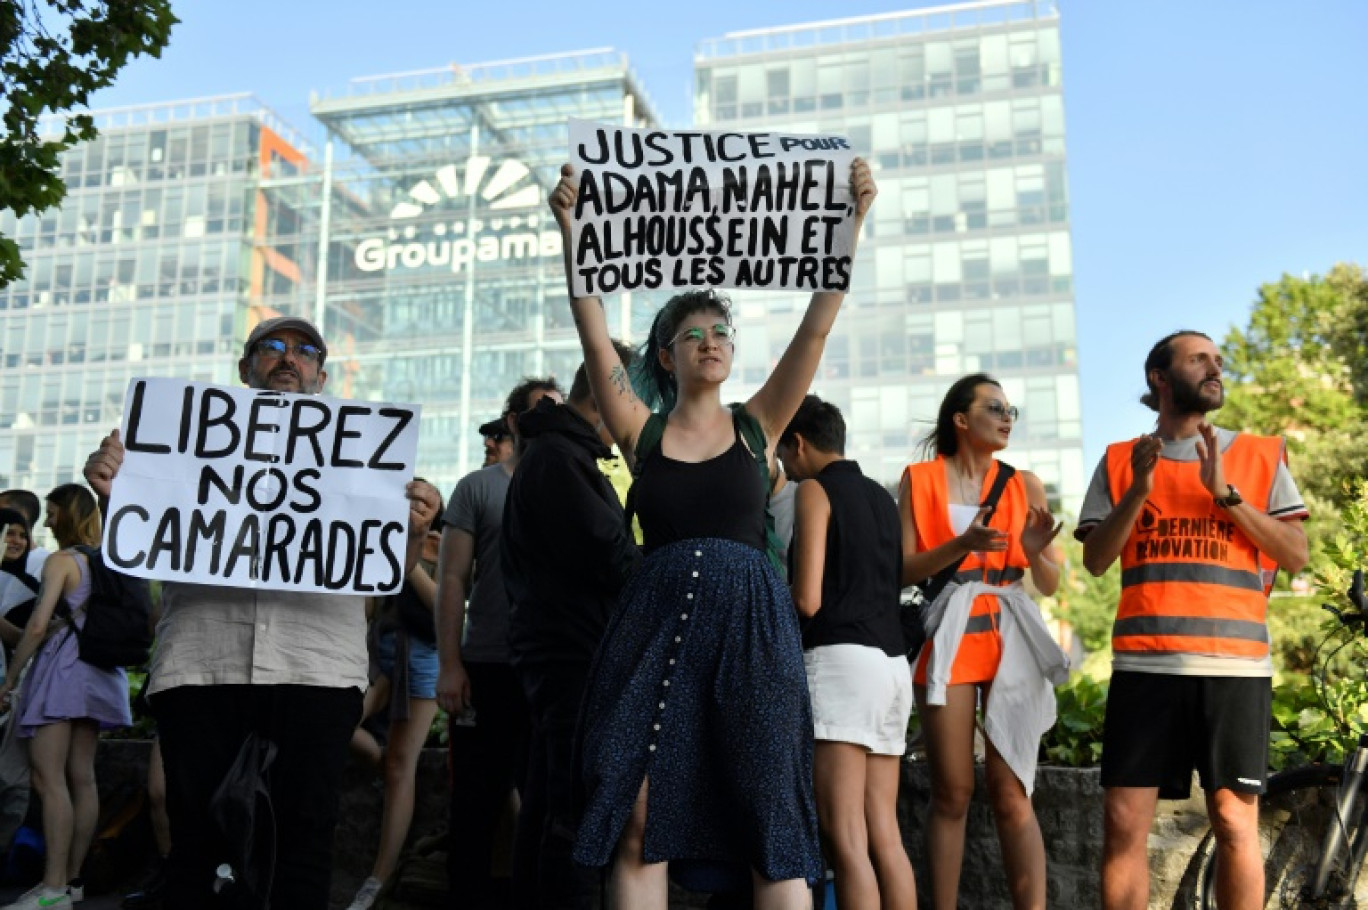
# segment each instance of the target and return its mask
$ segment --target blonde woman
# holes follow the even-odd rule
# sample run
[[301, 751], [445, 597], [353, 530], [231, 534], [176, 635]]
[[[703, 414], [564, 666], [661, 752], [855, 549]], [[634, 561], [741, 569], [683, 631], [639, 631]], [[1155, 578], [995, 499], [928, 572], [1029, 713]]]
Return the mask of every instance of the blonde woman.
[[9, 698], [25, 665], [34, 660], [14, 710], [20, 738], [28, 738], [32, 786], [41, 798], [46, 851], [43, 881], [4, 910], [33, 910], [69, 907], [84, 896], [79, 874], [94, 833], [99, 810], [94, 768], [98, 732], [131, 724], [126, 675], [122, 669], [104, 670], [80, 660], [75, 630], [84, 624], [86, 604], [91, 591], [91, 575], [87, 557], [75, 548], [100, 545], [101, 521], [95, 498], [87, 488], [68, 483], [56, 488], [47, 496], [45, 525], [53, 534], [61, 548], [44, 563], [40, 592], [0, 691], [0, 698]]

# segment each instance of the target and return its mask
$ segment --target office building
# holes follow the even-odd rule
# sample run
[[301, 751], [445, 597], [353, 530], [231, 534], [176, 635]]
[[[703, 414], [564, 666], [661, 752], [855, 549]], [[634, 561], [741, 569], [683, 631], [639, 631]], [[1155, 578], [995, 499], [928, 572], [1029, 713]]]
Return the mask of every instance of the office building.
[[[358, 79], [335, 97], [315, 98], [310, 108], [328, 132], [323, 161], [309, 182], [267, 181], [265, 194], [300, 212], [291, 229], [316, 263], [308, 272], [321, 278], [264, 298], [273, 309], [317, 313], [327, 335], [346, 338], [345, 362], [329, 380], [334, 395], [422, 403], [419, 469], [446, 493], [463, 474], [482, 463], [478, 425], [499, 415], [507, 392], [524, 376], [553, 374], [567, 388], [581, 356], [566, 296], [560, 235], [546, 203], [568, 149], [567, 119], [574, 117], [632, 126], [652, 126], [657, 118], [621, 52], [592, 51]], [[608, 300], [610, 323], [626, 335], [631, 300]], [[291, 237], [272, 236], [275, 246], [291, 247]], [[326, 250], [325, 268], [317, 268], [317, 250]]]
[[237, 95], [102, 111], [95, 115], [100, 137], [63, 153], [60, 170], [69, 190], [61, 207], [16, 219], [11, 211], [0, 211], [0, 232], [18, 241], [28, 265], [25, 278], [0, 289], [0, 489], [21, 486], [43, 495], [56, 485], [79, 477], [87, 455], [121, 419], [125, 389], [133, 376], [168, 376], [235, 385], [241, 341], [263, 293], [298, 281], [297, 268], [263, 239], [278, 216], [258, 189], [263, 178], [294, 173], [306, 164], [307, 146], [297, 133], [251, 95]]
[[[1063, 113], [1058, 12], [1052, 0], [981, 0], [962, 4], [732, 34], [702, 42], [696, 54], [695, 124], [708, 129], [771, 130], [845, 135], [872, 162], [881, 192], [865, 227], [851, 291], [828, 346], [814, 389], [840, 406], [849, 422], [849, 450], [876, 479], [893, 485], [932, 423], [946, 387], [961, 375], [983, 370], [997, 376], [1022, 415], [1006, 457], [1041, 476], [1054, 503], [1076, 513], [1086, 485], [1082, 448]], [[736, 293], [741, 323], [733, 398], [753, 393], [793, 333], [806, 301], [800, 293]]]

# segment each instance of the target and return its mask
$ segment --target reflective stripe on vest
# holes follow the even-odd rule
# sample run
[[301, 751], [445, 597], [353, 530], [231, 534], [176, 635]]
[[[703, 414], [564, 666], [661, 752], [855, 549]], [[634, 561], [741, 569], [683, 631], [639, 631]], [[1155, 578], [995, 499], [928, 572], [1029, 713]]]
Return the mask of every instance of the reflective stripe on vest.
[[999, 612], [971, 615], [966, 622], [965, 634], [974, 634], [995, 631]]
[[1262, 592], [1263, 588], [1261, 577], [1257, 571], [1247, 571], [1200, 563], [1149, 563], [1122, 569], [1122, 588], [1144, 583], [1161, 582], [1182, 582], [1221, 585], [1227, 587]]
[[[1224, 510], [1218, 508], [1200, 478], [1200, 463], [1161, 458], [1154, 474], [1154, 485], [1121, 551], [1122, 593], [1113, 630], [1113, 649], [1118, 652], [1183, 653], [1261, 659], [1269, 654], [1269, 638], [1265, 623], [1267, 600], [1260, 573], [1259, 552]], [[1238, 434], [1221, 454], [1224, 474], [1251, 507], [1266, 511], [1283, 448], [1282, 439]], [[1105, 461], [1113, 503], [1118, 501], [1131, 484], [1131, 441], [1110, 446]]]
[[1003, 586], [1024, 579], [1026, 570], [1013, 566], [1008, 566], [1003, 568], [982, 570], [978, 569], [957, 571], [953, 579], [954, 583], [961, 584], [980, 581], [987, 584]]
[[[1020, 544], [1020, 535], [1029, 512], [1029, 503], [1022, 474], [1019, 470], [1007, 483], [989, 523], [990, 527], [1007, 531], [1009, 536], [1008, 549], [997, 552], [976, 552], [968, 555], [953, 578], [956, 583], [979, 582], [1002, 586], [1021, 580], [1029, 563]], [[916, 528], [917, 550], [924, 553], [956, 538], [950, 523], [949, 510], [948, 465], [944, 455], [932, 460], [909, 465], [904, 473], [911, 492], [911, 507]], [[996, 597], [983, 595], [976, 599], [970, 615], [977, 616], [997, 609]], [[996, 478], [996, 463], [984, 479], [979, 497], [985, 496]]]
[[1115, 621], [1113, 636], [1131, 637], [1138, 636], [1172, 636], [1214, 638], [1228, 638], [1267, 644], [1270, 640], [1267, 626], [1262, 623], [1240, 620], [1218, 619], [1205, 617], [1153, 616], [1138, 616]]

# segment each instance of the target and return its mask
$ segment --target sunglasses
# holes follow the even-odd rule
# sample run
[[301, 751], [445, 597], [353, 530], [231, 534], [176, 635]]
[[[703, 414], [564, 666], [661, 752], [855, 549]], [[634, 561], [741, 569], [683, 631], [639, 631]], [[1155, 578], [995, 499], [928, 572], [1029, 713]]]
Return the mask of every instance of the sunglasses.
[[283, 340], [271, 338], [258, 341], [255, 346], [256, 352], [263, 356], [277, 358], [282, 357], [291, 352], [306, 361], [314, 363], [321, 361], [323, 353], [321, 348], [311, 343], [291, 344]]
[[670, 346], [674, 346], [677, 342], [684, 341], [700, 345], [709, 334], [717, 342], [723, 344], [734, 344], [736, 330], [733, 325], [726, 323], [717, 323], [707, 329], [697, 326], [682, 330], [670, 341]]
[[1004, 406], [1001, 402], [995, 401], [990, 401], [981, 408], [1000, 420], [1004, 420], [1009, 419], [1014, 422], [1018, 420], [1020, 412], [1016, 406]]

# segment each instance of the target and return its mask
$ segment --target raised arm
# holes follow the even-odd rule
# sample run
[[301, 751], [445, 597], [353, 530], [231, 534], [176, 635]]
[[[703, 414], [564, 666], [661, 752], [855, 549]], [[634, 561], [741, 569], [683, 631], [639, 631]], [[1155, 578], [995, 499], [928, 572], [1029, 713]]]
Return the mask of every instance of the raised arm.
[[[769, 377], [746, 405], [747, 409], [762, 425], [768, 439], [775, 440], [789, 423], [810, 387], [824, 350], [825, 344], [845, 295], [838, 291], [814, 292], [798, 329]], [[878, 192], [867, 164], [862, 158], [852, 161], [851, 176], [851, 192], [855, 207], [855, 241], [859, 239], [865, 217]], [[852, 261], [856, 251], [852, 246]]]
[[628, 457], [635, 451], [635, 442], [650, 413], [649, 408], [638, 398], [633, 390], [626, 370], [613, 346], [601, 299], [595, 296], [573, 297], [573, 257], [571, 229], [578, 189], [573, 166], [567, 163], [562, 167], [560, 180], [548, 201], [562, 234], [567, 289], [571, 297], [571, 309], [583, 352], [587, 377], [604, 423], [622, 453]]

